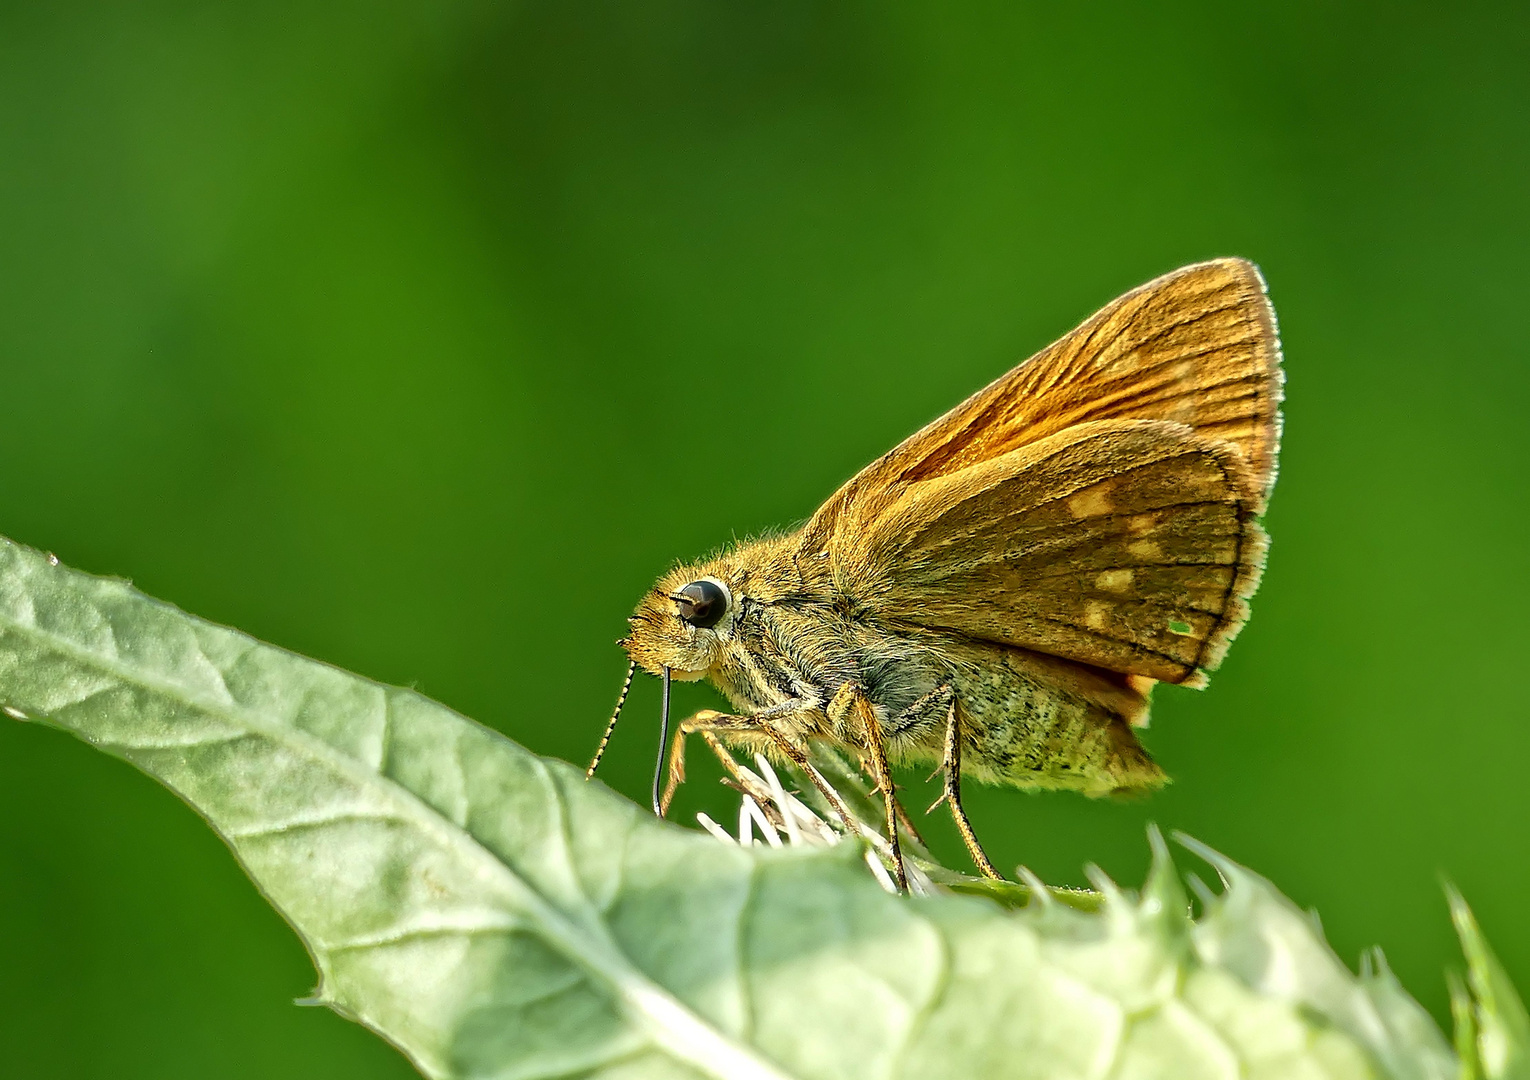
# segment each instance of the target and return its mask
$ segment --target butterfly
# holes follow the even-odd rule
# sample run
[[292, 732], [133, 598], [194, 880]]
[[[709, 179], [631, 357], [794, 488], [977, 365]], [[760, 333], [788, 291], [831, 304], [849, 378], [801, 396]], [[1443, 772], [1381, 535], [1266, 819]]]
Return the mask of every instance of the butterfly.
[[[825, 740], [856, 755], [885, 800], [888, 835], [900, 884], [904, 883], [892, 767], [927, 762], [944, 772], [943, 797], [978, 869], [998, 877], [961, 804], [961, 778], [1028, 789], [1066, 789], [1094, 796], [1154, 789], [1166, 780], [1133, 731], [1146, 723], [1155, 682], [1203, 687], [1245, 621], [1264, 563], [1268, 539], [1259, 522], [1276, 476], [1283, 378], [1276, 322], [1259, 270], [1245, 259], [1225, 258], [1184, 267], [1133, 290], [859, 471], [795, 531], [744, 542], [705, 560], [675, 566], [644, 596], [630, 620], [628, 680], [589, 772], [593, 776], [638, 666], [664, 680], [661, 765], [667, 744], [670, 681], [708, 679], [731, 701], [733, 712], [706, 710], [684, 720], [669, 752], [669, 784], [661, 795], [656, 767], [653, 806], [662, 815], [684, 773], [685, 736], [694, 733], [791, 761], [821, 784], [807, 756], [812, 740]], [[823, 793], [850, 820], [831, 789]]]

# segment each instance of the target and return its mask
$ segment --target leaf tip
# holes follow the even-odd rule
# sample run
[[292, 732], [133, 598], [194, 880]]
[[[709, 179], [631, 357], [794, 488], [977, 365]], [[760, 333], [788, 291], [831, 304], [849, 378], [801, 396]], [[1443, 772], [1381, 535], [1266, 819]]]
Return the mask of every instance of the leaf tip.
[[1150, 823], [1147, 829], [1151, 858], [1150, 868], [1142, 889], [1141, 904], [1145, 913], [1160, 917], [1176, 919], [1188, 927], [1190, 919], [1189, 901], [1170, 852], [1161, 832], [1156, 824]]
[[1174, 841], [1211, 866], [1217, 873], [1225, 888], [1231, 888], [1236, 881], [1248, 873], [1240, 865], [1204, 843], [1177, 829], [1172, 834]]
[[1442, 884], [1467, 964], [1467, 976], [1464, 985], [1458, 976], [1448, 975], [1453, 1011], [1456, 1020], [1458, 1049], [1466, 1046], [1476, 1052], [1471, 1058], [1464, 1052], [1461, 1059], [1479, 1071], [1462, 1075], [1481, 1075], [1496, 1080], [1500, 1077], [1521, 1077], [1530, 1073], [1530, 1016], [1460, 891], [1447, 879]]
[[1037, 902], [1039, 907], [1044, 908], [1051, 906], [1053, 899], [1051, 888], [1043, 882], [1041, 878], [1025, 865], [1018, 865], [1015, 872], [1021, 883], [1031, 890], [1031, 895]]
[[1094, 888], [1104, 898], [1106, 909], [1115, 908], [1126, 903], [1126, 896], [1118, 885], [1097, 864], [1087, 863], [1084, 868], [1086, 876]]

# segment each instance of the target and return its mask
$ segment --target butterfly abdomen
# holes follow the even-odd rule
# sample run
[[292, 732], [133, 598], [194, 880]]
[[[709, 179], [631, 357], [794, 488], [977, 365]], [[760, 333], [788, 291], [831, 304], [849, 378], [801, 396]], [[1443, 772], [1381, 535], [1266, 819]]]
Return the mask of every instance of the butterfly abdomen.
[[983, 781], [1034, 789], [1074, 790], [1092, 796], [1157, 788], [1167, 779], [1133, 734], [1132, 723], [1146, 718], [1147, 700], [1139, 690], [1107, 673], [1019, 649], [974, 642], [956, 648], [971, 655], [954, 680], [965, 733], [962, 758], [964, 774]]

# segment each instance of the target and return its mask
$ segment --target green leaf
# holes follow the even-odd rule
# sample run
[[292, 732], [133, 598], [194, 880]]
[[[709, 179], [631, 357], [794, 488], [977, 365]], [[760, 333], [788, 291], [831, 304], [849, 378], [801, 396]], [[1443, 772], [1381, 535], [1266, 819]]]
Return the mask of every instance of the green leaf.
[[1461, 1077], [1488, 1080], [1530, 1080], [1530, 1017], [1501, 965], [1487, 943], [1469, 907], [1454, 886], [1447, 886], [1447, 897], [1468, 964], [1467, 984], [1454, 977], [1451, 982], [1452, 1010], [1457, 1022], [1457, 1047], [1463, 1062]]
[[859, 846], [747, 848], [656, 819], [566, 764], [542, 759], [434, 702], [282, 651], [139, 595], [124, 582], [90, 577], [9, 542], [0, 542], [0, 702], [12, 716], [44, 718], [157, 777], [201, 812], [307, 944], [320, 974], [316, 997], [391, 1039], [430, 1077], [778, 1078], [1066, 1077], [1455, 1077], [1458, 1063], [1436, 1028], [1382, 967], [1354, 976], [1327, 949], [1314, 923], [1257, 876], [1205, 850], [1229, 885], [1196, 924], [1161, 840], [1142, 895], [1126, 893], [1098, 874], [1094, 913], [1051, 899], [1043, 887], [1020, 909], [946, 891], [923, 899], [889, 896], [868, 872]]

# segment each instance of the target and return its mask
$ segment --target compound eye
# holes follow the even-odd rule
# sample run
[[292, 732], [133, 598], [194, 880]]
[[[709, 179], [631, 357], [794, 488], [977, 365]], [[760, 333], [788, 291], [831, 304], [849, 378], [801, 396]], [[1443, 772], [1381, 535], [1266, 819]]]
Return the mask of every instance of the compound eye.
[[699, 628], [712, 628], [727, 614], [727, 594], [717, 583], [706, 580], [699, 580], [683, 587], [674, 597], [679, 607], [679, 615], [686, 623]]

